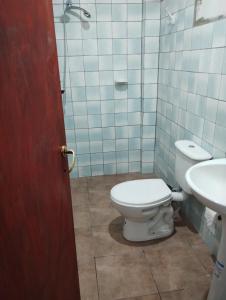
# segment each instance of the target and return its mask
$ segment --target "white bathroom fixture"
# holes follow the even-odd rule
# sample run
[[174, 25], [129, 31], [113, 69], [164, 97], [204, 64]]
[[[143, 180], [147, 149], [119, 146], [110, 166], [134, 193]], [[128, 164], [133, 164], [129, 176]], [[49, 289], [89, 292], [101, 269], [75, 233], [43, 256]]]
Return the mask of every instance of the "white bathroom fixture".
[[202, 161], [210, 159], [211, 155], [193, 142], [185, 140], [175, 142], [176, 150], [175, 175], [177, 182], [183, 190], [180, 192], [171, 192], [171, 191], [162, 179], [150, 179], [127, 181], [114, 186], [111, 191], [111, 199], [113, 204], [125, 219], [123, 229], [123, 235], [127, 240], [134, 241], [145, 241], [165, 237], [170, 235], [174, 232], [173, 211], [171, 204], [172, 201], [183, 201], [187, 198], [191, 191], [185, 179], [185, 173], [190, 167]]
[[191, 189], [195, 197], [203, 204], [219, 213], [222, 217], [222, 234], [218, 252], [217, 259], [210, 289], [209, 294], [207, 300], [222, 300], [226, 299], [226, 272], [225, 268], [226, 260], [226, 159], [215, 159], [210, 161], [200, 163], [192, 167], [188, 170], [186, 174], [186, 178], [187, 182]]
[[201, 202], [206, 206], [216, 211], [220, 214], [226, 215], [226, 158], [221, 159], [214, 159], [210, 161], [203, 162], [196, 165], [191, 168], [189, 168], [186, 174], [186, 180], [192, 191], [194, 195]]
[[171, 191], [162, 179], [145, 179], [143, 180], [134, 180], [121, 183], [112, 188], [111, 193], [111, 197], [113, 204], [116, 208], [125, 218], [123, 229], [123, 234], [126, 239], [132, 241], [144, 241], [171, 235], [174, 229], [173, 222], [173, 210], [171, 206]]

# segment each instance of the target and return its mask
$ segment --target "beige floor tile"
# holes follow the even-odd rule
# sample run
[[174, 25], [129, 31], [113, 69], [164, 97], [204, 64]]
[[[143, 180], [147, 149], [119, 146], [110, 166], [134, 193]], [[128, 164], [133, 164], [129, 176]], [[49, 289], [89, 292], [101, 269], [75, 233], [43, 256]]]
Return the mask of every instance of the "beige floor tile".
[[205, 276], [205, 274], [208, 279], [209, 276], [195, 255], [185, 248], [176, 247], [172, 248], [165, 247], [161, 249], [145, 250], [145, 255], [150, 264], [153, 275], [157, 285], [160, 292], [177, 290], [182, 289], [189, 283], [197, 280], [201, 276]]
[[[110, 198], [110, 189], [116, 184], [123, 181], [144, 178], [152, 178], [151, 174], [143, 175], [134, 173], [130, 174], [84, 178], [71, 181], [72, 196], [76, 243], [81, 291], [81, 300], [160, 300], [155, 284], [156, 283], [161, 293], [161, 300], [204, 300], [208, 291], [213, 264], [209, 251], [195, 230], [184, 222], [183, 217], [176, 222], [175, 233], [170, 238], [143, 243], [134, 243], [126, 241], [122, 236], [122, 227], [123, 219], [113, 207]], [[98, 295], [96, 273], [97, 266], [98, 274], [100, 299]]]
[[78, 184], [87, 183], [89, 177], [78, 177], [80, 178], [70, 179], [71, 183], [72, 184], [76, 184], [77, 185]]
[[108, 225], [121, 215], [117, 212], [117, 210], [111, 207], [104, 207], [100, 208], [90, 208], [91, 225], [93, 226], [97, 226]]
[[110, 189], [108, 190], [93, 190], [89, 191], [89, 207], [100, 207], [98, 208], [107, 207], [112, 207], [112, 205], [110, 197]]
[[184, 242], [186, 244], [188, 244], [188, 248], [186, 249], [190, 249], [193, 254], [197, 257], [203, 266], [207, 271], [210, 275], [213, 271], [214, 265], [214, 260], [208, 248], [201, 239], [199, 235], [194, 229], [191, 225], [188, 226], [184, 226], [176, 227], [176, 236], [180, 237]]
[[199, 235], [195, 229], [191, 226], [188, 227], [186, 224], [184, 224], [180, 226], [176, 226], [175, 230], [177, 235], [180, 237], [187, 243], [191, 246], [196, 243], [199, 242], [200, 242], [201, 239]]
[[192, 282], [186, 286], [185, 286], [184, 290], [161, 293], [161, 299], [164, 300], [192, 300], [190, 299], [199, 300], [206, 300], [207, 298], [208, 292], [209, 290], [210, 278], [208, 278], [201, 276], [199, 279], [194, 282]]
[[91, 192], [105, 192], [110, 194], [110, 193], [112, 186], [108, 184], [100, 183], [96, 184], [89, 185], [88, 191]]
[[[183, 297], [184, 290], [178, 290], [180, 291], [176, 291], [161, 293], [161, 299], [164, 300], [183, 300], [182, 296]], [[193, 298], [191, 298], [195, 300], [197, 299]]]
[[199, 243], [193, 244], [191, 248], [195, 255], [198, 259], [202, 265], [206, 270], [209, 274], [213, 274], [212, 273], [214, 269], [214, 258], [212, 257], [210, 252], [206, 245], [200, 239]]
[[[139, 254], [143, 253], [141, 245], [139, 244], [132, 243], [125, 240], [122, 236], [121, 231], [122, 233], [121, 225], [118, 225], [112, 224], [109, 227], [105, 226], [92, 227], [93, 236], [94, 252], [95, 257], [115, 255], [138, 254]], [[119, 223], [120, 221], [120, 217], [118, 221]]]
[[96, 176], [98, 177], [93, 177], [88, 179], [88, 186], [89, 190], [95, 190], [93, 191], [100, 190], [105, 190], [109, 189], [109, 184], [105, 181], [105, 177], [103, 176]]
[[72, 179], [70, 182], [72, 192], [77, 191], [82, 192], [86, 192], [88, 188], [88, 186], [86, 178], [80, 178], [76, 179]]
[[85, 265], [79, 266], [79, 276], [80, 290], [81, 300], [97, 300], [99, 299], [98, 294], [97, 281], [96, 276], [96, 272], [95, 265], [94, 261], [89, 262], [91, 263]]
[[104, 175], [100, 176], [96, 176], [88, 177], [87, 178], [88, 185], [91, 185], [93, 183], [105, 183], [105, 180], [106, 176]]
[[77, 191], [72, 193], [72, 204], [73, 206], [77, 206], [84, 207], [82, 208], [88, 207], [89, 202], [88, 201], [88, 192], [79, 192]]
[[96, 261], [96, 265], [98, 284], [99, 294], [100, 300], [112, 300], [119, 299], [127, 297], [135, 297], [150, 294], [156, 294], [157, 290], [149, 268], [147, 263], [143, 255], [139, 255], [135, 256], [126, 255], [124, 256], [113, 256], [97, 258]]
[[94, 257], [93, 240], [92, 233], [90, 229], [81, 228], [79, 229], [75, 229], [75, 235], [76, 245], [77, 257], [78, 265], [84, 265], [90, 263], [90, 261], [92, 261]]
[[90, 213], [87, 207], [75, 206], [73, 206], [73, 214], [74, 224], [74, 228], [85, 228], [89, 229], [91, 226]]
[[154, 251], [161, 251], [162, 249], [166, 249], [173, 252], [174, 250], [181, 249], [188, 249], [188, 243], [186, 243], [182, 237], [174, 233], [170, 236], [166, 238], [153, 240], [146, 243], [143, 248], [144, 249], [146, 253], [150, 253], [150, 254]]
[[119, 300], [161, 300], [159, 295], [157, 294], [153, 295], [155, 294], [151, 295], [148, 295], [139, 297], [125, 298]]
[[112, 187], [118, 183], [118, 178], [117, 176], [119, 175], [112, 175], [110, 176], [105, 176], [105, 181], [106, 185]]

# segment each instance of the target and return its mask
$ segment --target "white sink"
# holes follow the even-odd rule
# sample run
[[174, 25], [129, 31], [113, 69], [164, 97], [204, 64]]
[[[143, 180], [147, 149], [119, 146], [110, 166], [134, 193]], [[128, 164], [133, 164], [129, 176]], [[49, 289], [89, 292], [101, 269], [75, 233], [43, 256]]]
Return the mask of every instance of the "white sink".
[[226, 159], [213, 159], [215, 160], [206, 161], [195, 165], [188, 170], [186, 174], [186, 178], [187, 182], [191, 189], [194, 195], [201, 202], [206, 206], [216, 211], [220, 214], [226, 214]]
[[226, 231], [226, 159], [215, 159], [208, 161], [202, 162], [195, 165], [188, 170], [186, 174], [186, 180], [191, 189], [194, 196], [204, 205], [214, 210], [219, 213], [222, 217], [222, 233], [221, 240], [218, 252], [216, 264], [210, 289], [208, 297], [208, 300], [226, 300]]

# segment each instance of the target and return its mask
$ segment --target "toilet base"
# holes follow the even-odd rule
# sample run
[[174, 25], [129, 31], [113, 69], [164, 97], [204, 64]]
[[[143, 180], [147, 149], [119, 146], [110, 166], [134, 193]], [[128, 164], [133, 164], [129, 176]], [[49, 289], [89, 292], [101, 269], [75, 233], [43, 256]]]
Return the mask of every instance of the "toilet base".
[[162, 226], [162, 227], [155, 230], [153, 229], [149, 229], [149, 222], [143, 223], [134, 222], [126, 219], [123, 228], [123, 235], [126, 240], [131, 241], [137, 242], [146, 241], [163, 238], [171, 235], [174, 231], [174, 226]]
[[155, 223], [154, 224], [153, 219], [151, 219], [145, 222], [138, 222], [132, 221], [128, 219], [125, 219], [123, 229], [123, 235], [126, 240], [132, 241], [136, 242], [147, 241], [155, 239], [163, 238], [171, 235], [174, 231], [173, 211], [171, 206], [163, 209], [167, 210], [167, 213]]

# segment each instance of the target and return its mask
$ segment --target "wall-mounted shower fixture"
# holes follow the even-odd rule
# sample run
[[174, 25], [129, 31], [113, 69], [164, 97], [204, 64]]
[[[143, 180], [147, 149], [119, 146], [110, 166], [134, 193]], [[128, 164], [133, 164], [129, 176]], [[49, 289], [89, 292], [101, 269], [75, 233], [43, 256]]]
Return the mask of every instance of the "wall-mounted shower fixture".
[[67, 0], [65, 4], [66, 5], [65, 12], [67, 12], [71, 10], [78, 10], [82, 11], [85, 17], [90, 18], [91, 18], [91, 14], [86, 10], [78, 6], [73, 5], [72, 0]]

